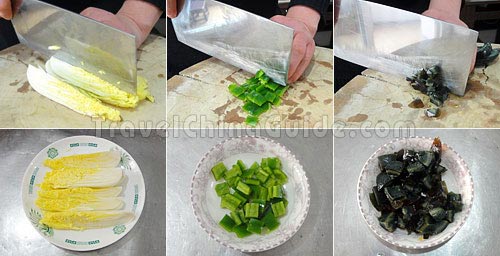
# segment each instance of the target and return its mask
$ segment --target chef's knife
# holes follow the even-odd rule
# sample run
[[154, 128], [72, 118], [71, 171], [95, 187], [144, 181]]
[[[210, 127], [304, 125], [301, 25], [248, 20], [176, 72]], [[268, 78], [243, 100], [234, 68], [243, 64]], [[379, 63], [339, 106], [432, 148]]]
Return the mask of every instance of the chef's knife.
[[370, 2], [357, 0], [341, 0], [339, 15], [335, 28], [334, 52], [336, 56], [354, 63], [383, 72], [410, 76], [420, 69], [436, 65], [441, 65], [443, 72], [444, 84], [455, 94], [463, 96], [464, 95], [472, 58], [476, 51], [476, 44], [478, 32], [456, 25], [417, 14], [394, 8]]
[[111, 82], [117, 86], [131, 93], [135, 93], [136, 77], [136, 49], [134, 36], [83, 16], [37, 0], [23, 0], [19, 10], [15, 15], [12, 21], [20, 42], [35, 50], [49, 57], [54, 56], [65, 62], [84, 69]]
[[254, 73], [261, 69], [276, 82], [282, 85], [286, 85], [288, 76], [289, 63], [293, 37], [293, 29], [229, 5], [212, 0], [188, 0], [178, 3], [179, 15], [172, 20], [176, 35], [178, 40], [198, 50], [249, 72]]

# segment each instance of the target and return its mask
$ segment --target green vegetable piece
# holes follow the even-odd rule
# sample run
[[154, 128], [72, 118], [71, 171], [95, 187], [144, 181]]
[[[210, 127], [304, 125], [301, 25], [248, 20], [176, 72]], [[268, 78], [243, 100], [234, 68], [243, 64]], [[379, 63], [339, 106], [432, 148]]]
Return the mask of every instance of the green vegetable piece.
[[267, 160], [267, 164], [270, 169], [277, 169], [281, 168], [281, 160], [280, 162], [279, 158], [268, 158]]
[[262, 106], [265, 102], [266, 104], [266, 99], [263, 95], [256, 91], [252, 91], [254, 92], [250, 92], [247, 96], [247, 100], [248, 100], [259, 106]]
[[259, 214], [259, 204], [257, 203], [248, 203], [244, 205], [245, 217], [246, 218], [258, 218]]
[[237, 97], [243, 94], [246, 90], [246, 88], [241, 86], [237, 86], [236, 84], [232, 84], [228, 87], [230, 92], [233, 96]]
[[279, 181], [280, 185], [283, 185], [287, 183], [288, 182], [288, 178], [287, 176], [282, 170], [278, 169], [274, 169], [273, 172], [277, 180]]
[[274, 106], [278, 106], [281, 105], [282, 101], [282, 99], [280, 97], [276, 96], [272, 103]]
[[247, 201], [248, 198], [249, 197], [244, 194], [238, 191], [234, 191], [233, 196], [237, 197], [240, 201], [244, 203], [245, 202]]
[[249, 219], [245, 218], [243, 209], [239, 209], [238, 211], [237, 209], [237, 212], [241, 221], [244, 223], [246, 223], [249, 221], [247, 220]]
[[274, 186], [275, 184], [276, 186], [276, 179], [272, 177], [269, 177], [265, 183], [262, 185], [267, 188]]
[[239, 166], [240, 165], [233, 165], [231, 169], [225, 173], [225, 179], [228, 180], [235, 177], [243, 175], [242, 174], [242, 172]]
[[422, 152], [418, 152], [417, 155], [418, 160], [425, 166], [428, 167], [430, 166], [433, 161], [434, 163], [435, 156], [434, 152], [430, 151], [420, 151]]
[[273, 91], [275, 91], [278, 87], [279, 89], [280, 85], [272, 81], [269, 81], [266, 85], [266, 87]]
[[260, 93], [266, 89], [266, 86], [263, 84], [262, 84], [258, 86], [255, 90]]
[[260, 187], [259, 185], [259, 188], [258, 199], [266, 201], [268, 200], [268, 188], [264, 187]]
[[263, 76], [259, 78], [259, 82], [262, 84], [264, 84], [264, 85], [268, 83], [270, 79], [267, 75], [264, 74]]
[[269, 174], [262, 169], [259, 169], [259, 170], [255, 176], [256, 178], [257, 179], [262, 183], [266, 182], [269, 176]]
[[252, 102], [247, 102], [243, 105], [242, 109], [251, 115], [254, 116], [258, 117], [259, 116], [263, 113], [267, 112], [270, 108], [270, 103], [263, 103], [262, 106], [260, 106]]
[[229, 209], [231, 211], [235, 211], [244, 200], [242, 200], [239, 198], [231, 194], [227, 194], [223, 196], [222, 197], [221, 202], [220, 207], [221, 205], [221, 208]]
[[272, 211], [274, 215], [274, 216], [278, 217], [282, 216], [286, 214], [286, 208], [283, 202], [284, 201], [281, 201], [277, 203], [272, 203], [271, 206]]
[[241, 171], [242, 169], [242, 171], [247, 169], [245, 163], [244, 165], [243, 161], [239, 160], [237, 160], [237, 164], [240, 168]]
[[242, 238], [250, 236], [252, 233], [248, 231], [247, 230], [247, 224], [241, 224], [243, 225], [235, 226], [233, 229], [233, 233], [234, 231], [238, 238]]
[[261, 234], [261, 231], [264, 224], [263, 222], [257, 219], [252, 218], [252, 219], [249, 220], [247, 227], [247, 231], [257, 234]]
[[278, 97], [282, 97], [285, 93], [287, 90], [289, 86], [281, 86], [275, 90], [276, 94]]
[[273, 186], [268, 188], [268, 192], [269, 196], [267, 197], [274, 198], [281, 198], [283, 197], [282, 188], [281, 186]]
[[222, 162], [218, 162], [214, 167], [212, 167], [211, 171], [216, 181], [220, 180], [225, 174], [227, 170], [227, 169], [223, 163]]
[[260, 166], [261, 168], [265, 168], [268, 167], [268, 158], [264, 158], [260, 160], [262, 161], [261, 162]]
[[288, 205], [288, 200], [284, 197], [281, 199], [285, 207], [285, 209]]
[[232, 211], [230, 214], [231, 219], [233, 220], [236, 226], [242, 224], [243, 222], [240, 217], [238, 213], [238, 211]]
[[246, 179], [244, 182], [249, 185], [260, 185], [260, 181], [256, 179]]
[[231, 217], [226, 214], [221, 220], [219, 223], [219, 225], [229, 232], [232, 232], [234, 227], [236, 226], [236, 224]]
[[267, 101], [272, 103], [276, 97], [276, 94], [271, 92], [266, 92], [264, 96]]
[[263, 222], [265, 227], [266, 227], [271, 231], [276, 229], [280, 224], [277, 218], [274, 216], [272, 211], [268, 211], [264, 217], [262, 218], [262, 222]]
[[255, 78], [257, 79], [263, 76], [264, 74], [265, 76], [265, 74], [263, 70], [258, 70], [254, 77]]
[[251, 115], [246, 117], [245, 122], [246, 124], [252, 127], [256, 127], [259, 121], [259, 118], [257, 116], [253, 116]]
[[273, 175], [273, 172], [269, 166], [265, 166], [267, 167], [262, 167], [262, 171], [263, 170], [270, 175]]
[[237, 190], [248, 196], [251, 192], [251, 188], [246, 184], [241, 181], [239, 181], [236, 187]]
[[230, 193], [230, 187], [227, 182], [223, 182], [225, 183], [220, 183], [216, 185], [215, 186], [215, 190], [218, 196], [220, 197], [226, 194]]
[[413, 162], [415, 163], [410, 163], [407, 167], [407, 169], [408, 173], [413, 174], [417, 173], [421, 173], [421, 172], [425, 171], [425, 166], [419, 162]]

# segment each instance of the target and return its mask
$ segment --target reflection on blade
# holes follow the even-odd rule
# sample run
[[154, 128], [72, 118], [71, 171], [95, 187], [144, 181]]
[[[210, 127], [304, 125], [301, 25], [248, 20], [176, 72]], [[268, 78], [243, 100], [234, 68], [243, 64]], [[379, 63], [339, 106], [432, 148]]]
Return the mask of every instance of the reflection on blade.
[[[21, 43], [50, 57], [54, 56], [74, 66], [80, 67], [106, 80], [118, 85], [122, 89], [135, 94], [136, 76], [136, 49], [134, 36], [77, 14], [36, 0], [23, 0], [22, 6], [12, 21], [17, 34]], [[117, 80], [122, 82], [117, 84]]]
[[194, 48], [252, 73], [256, 73], [259, 69], [263, 69], [267, 75], [280, 84], [285, 85], [287, 81], [290, 54], [293, 37], [293, 30], [287, 27], [234, 7], [211, 0], [187, 0], [181, 10], [178, 17], [172, 20], [178, 40]]
[[477, 32], [466, 28], [413, 13], [386, 6], [364, 1], [352, 0], [342, 0], [338, 20], [335, 26], [335, 55], [339, 57], [360, 65], [380, 71], [390, 73], [411, 76], [419, 69], [440, 64], [443, 70], [444, 83], [454, 94], [464, 95], [471, 61], [476, 49]]

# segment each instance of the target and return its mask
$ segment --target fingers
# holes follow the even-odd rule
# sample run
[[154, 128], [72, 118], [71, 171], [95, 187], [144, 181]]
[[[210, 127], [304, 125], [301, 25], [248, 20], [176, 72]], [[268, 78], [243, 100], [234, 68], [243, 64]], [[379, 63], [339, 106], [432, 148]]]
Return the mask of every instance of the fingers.
[[12, 19], [12, 9], [10, 0], [0, 0], [0, 17], [5, 19], [8, 20]]
[[172, 19], [173, 18], [177, 17], [177, 0], [167, 0], [167, 16]]
[[315, 49], [315, 45], [314, 41], [313, 41], [308, 42], [306, 46], [306, 51], [304, 57], [301, 61], [296, 70], [289, 80], [292, 83], [298, 80], [302, 75], [309, 65], [310, 62], [314, 54]]
[[304, 58], [306, 53], [306, 48], [307, 42], [305, 38], [300, 34], [296, 34], [294, 37], [292, 45], [292, 50], [291, 54], [290, 65], [288, 75], [289, 82], [295, 82], [290, 80], [295, 74], [299, 66], [299, 65]]

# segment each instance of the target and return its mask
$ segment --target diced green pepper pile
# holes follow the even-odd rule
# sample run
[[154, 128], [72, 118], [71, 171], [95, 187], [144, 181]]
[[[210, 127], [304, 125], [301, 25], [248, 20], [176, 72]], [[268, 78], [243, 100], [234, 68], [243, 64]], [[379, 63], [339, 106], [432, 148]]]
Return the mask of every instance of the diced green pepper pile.
[[220, 206], [231, 211], [230, 213], [225, 215], [219, 223], [219, 225], [229, 232], [234, 232], [240, 238], [246, 237], [252, 234], [264, 234], [274, 230], [280, 225], [278, 218], [285, 215], [288, 202], [285, 197], [285, 193], [283, 185], [287, 183], [288, 177], [282, 170], [281, 160], [276, 157], [274, 158], [262, 158], [260, 165], [256, 161], [248, 168], [240, 159], [228, 170], [222, 162], [217, 163], [211, 170], [216, 181], [223, 179], [224, 182], [220, 183], [215, 186], [215, 190], [218, 196], [222, 198]]
[[282, 102], [281, 98], [289, 87], [287, 86], [281, 86], [273, 81], [260, 69], [253, 78], [247, 79], [245, 83], [241, 85], [234, 83], [229, 85], [228, 88], [232, 95], [244, 101], [243, 110], [249, 114], [245, 121], [249, 125], [255, 127], [259, 121], [259, 116], [271, 109], [271, 105], [278, 106]]

